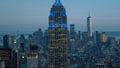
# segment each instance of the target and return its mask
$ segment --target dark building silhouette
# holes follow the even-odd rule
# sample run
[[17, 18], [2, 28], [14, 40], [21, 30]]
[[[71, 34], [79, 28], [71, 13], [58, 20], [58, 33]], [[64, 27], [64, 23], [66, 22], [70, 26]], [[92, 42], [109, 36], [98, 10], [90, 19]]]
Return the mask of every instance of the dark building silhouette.
[[107, 42], [109, 45], [115, 45], [116, 43], [116, 38], [114, 37], [108, 37]]
[[98, 45], [100, 42], [100, 34], [97, 30], [95, 33], [95, 41]]
[[19, 35], [21, 36], [17, 39], [16, 43], [17, 41], [17, 47], [21, 47], [21, 43], [24, 44], [24, 49], [26, 49], [26, 45], [27, 41], [25, 35], [21, 34], [23, 35]]
[[3, 38], [3, 48], [9, 48], [9, 35], [4, 35]]
[[49, 49], [48, 58], [48, 68], [67, 68], [67, 18], [65, 9], [61, 3], [60, 0], [56, 0], [54, 4], [51, 9], [49, 19], [48, 35], [48, 51]]
[[11, 48], [12, 50], [12, 64], [13, 64], [12, 68], [18, 68], [19, 67], [19, 63], [18, 56], [19, 58], [18, 54], [17, 41], [15, 37], [13, 37], [12, 42], [13, 48]]
[[114, 64], [110, 61], [111, 62], [108, 62], [107, 68], [114, 68], [113, 65]]
[[33, 34], [33, 39], [34, 43], [38, 45], [39, 47], [43, 45], [43, 32], [41, 28], [39, 29], [35, 32]]
[[44, 43], [45, 47], [44, 45], [45, 51], [49, 50], [47, 49], [48, 47], [48, 30], [45, 30], [44, 35]]
[[75, 28], [75, 24], [70, 24], [70, 42], [74, 42], [76, 39], [76, 35]]
[[82, 35], [82, 39], [84, 42], [88, 41], [88, 33], [87, 32], [83, 32]]
[[82, 40], [81, 39], [81, 31], [78, 31], [77, 38], [78, 41]]
[[12, 68], [18, 68], [18, 56], [17, 52], [13, 51], [12, 56], [12, 64], [13, 64]]
[[24, 43], [21, 43], [20, 45], [19, 58], [19, 68], [27, 68], [27, 61], [25, 51], [24, 47]]
[[107, 42], [109, 45], [114, 44], [115, 46], [116, 42], [116, 38], [114, 37], [108, 37]]
[[12, 68], [13, 64], [12, 63], [11, 51], [13, 51], [9, 48], [0, 48], [0, 68], [4, 68], [2, 67], [7, 68]]
[[20, 46], [21, 43], [26, 44], [26, 39], [24, 35], [23, 34], [19, 37], [18, 42]]

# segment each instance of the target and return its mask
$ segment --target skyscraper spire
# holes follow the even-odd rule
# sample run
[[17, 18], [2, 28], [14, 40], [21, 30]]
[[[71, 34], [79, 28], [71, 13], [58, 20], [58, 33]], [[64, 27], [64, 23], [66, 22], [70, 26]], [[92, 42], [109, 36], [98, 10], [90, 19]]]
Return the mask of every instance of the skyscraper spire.
[[88, 17], [91, 17], [90, 10], [88, 13]]
[[91, 39], [92, 37], [92, 16], [91, 18], [90, 13], [89, 11], [89, 16], [87, 18], [87, 26], [88, 38]]
[[55, 0], [55, 2], [54, 6], [61, 6], [62, 5], [60, 1], [61, 0]]
[[57, 2], [55, 3], [60, 3], [60, 0], [54, 0]]

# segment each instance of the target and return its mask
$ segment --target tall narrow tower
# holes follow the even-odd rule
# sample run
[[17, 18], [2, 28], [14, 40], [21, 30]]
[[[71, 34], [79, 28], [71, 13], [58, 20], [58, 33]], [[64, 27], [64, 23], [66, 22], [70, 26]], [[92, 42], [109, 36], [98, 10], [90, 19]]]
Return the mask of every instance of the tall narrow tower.
[[76, 38], [75, 25], [76, 24], [70, 24], [70, 42], [75, 42]]
[[48, 51], [49, 51], [48, 55], [48, 59], [49, 65], [48, 63], [48, 68], [67, 68], [67, 18], [65, 9], [61, 3], [60, 0], [55, 0], [55, 2], [52, 7], [50, 13], [49, 20], [48, 35]]
[[92, 39], [92, 18], [89, 13], [89, 16], [87, 18], [87, 26], [88, 38], [91, 39]]
[[9, 35], [4, 35], [3, 38], [3, 47], [5, 48], [9, 48]]

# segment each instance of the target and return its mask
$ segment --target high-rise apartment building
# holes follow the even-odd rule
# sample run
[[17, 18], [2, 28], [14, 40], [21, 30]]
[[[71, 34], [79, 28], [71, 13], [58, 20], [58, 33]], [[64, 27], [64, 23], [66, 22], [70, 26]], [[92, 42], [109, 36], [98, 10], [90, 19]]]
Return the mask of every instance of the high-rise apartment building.
[[67, 20], [66, 11], [62, 4], [61, 4], [60, 0], [55, 0], [55, 2], [52, 7], [50, 13], [49, 20], [48, 35], [48, 52], [49, 50], [48, 57], [48, 68], [67, 68], [67, 40], [68, 42], [67, 37]]

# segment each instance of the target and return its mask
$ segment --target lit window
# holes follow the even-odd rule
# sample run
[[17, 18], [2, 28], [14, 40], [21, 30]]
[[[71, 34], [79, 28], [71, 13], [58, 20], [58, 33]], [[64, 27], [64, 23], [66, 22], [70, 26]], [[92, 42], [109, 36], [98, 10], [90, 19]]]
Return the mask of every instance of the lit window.
[[26, 57], [22, 56], [23, 59]]

